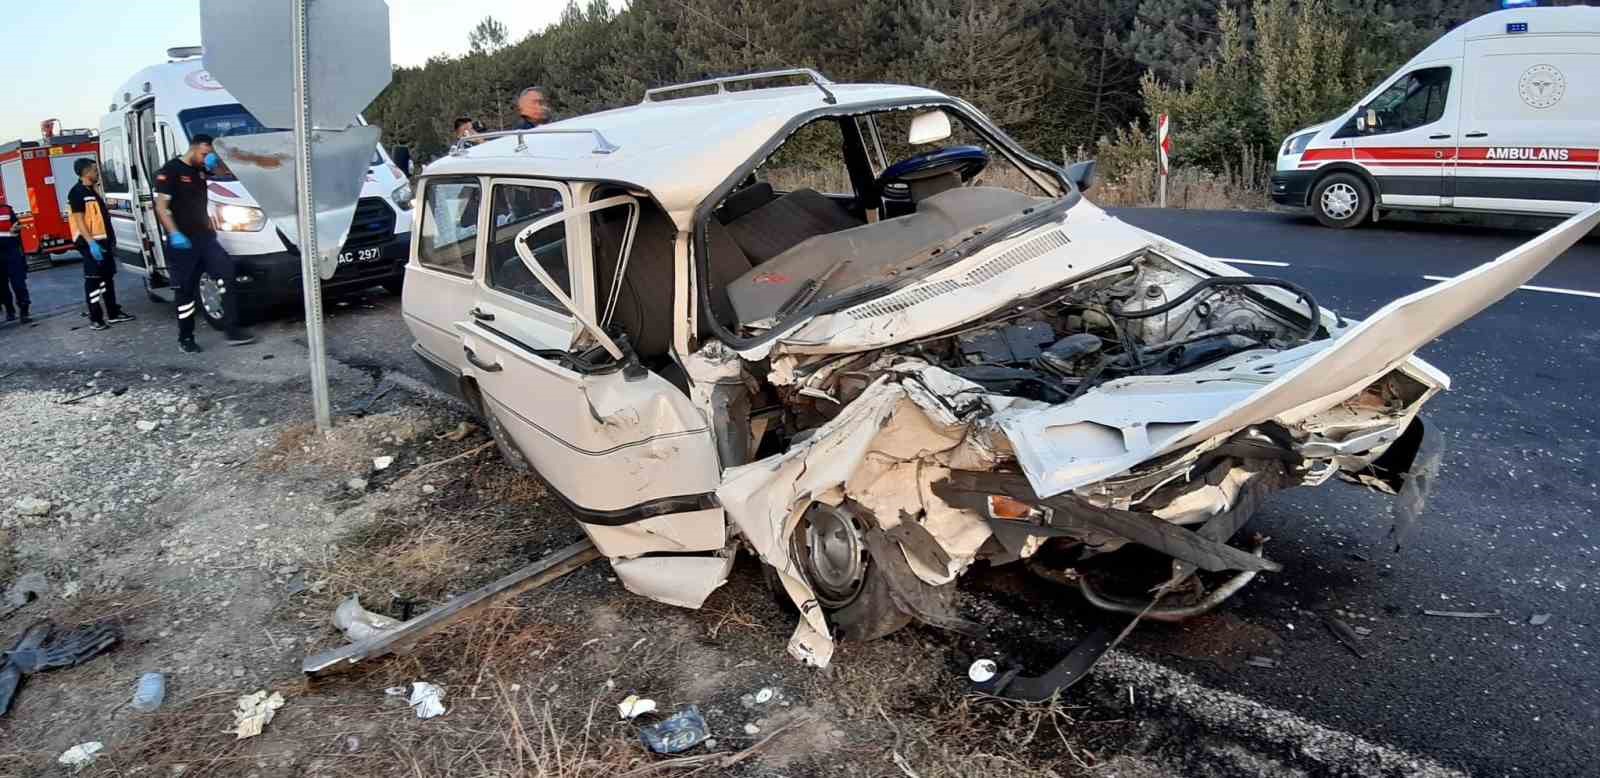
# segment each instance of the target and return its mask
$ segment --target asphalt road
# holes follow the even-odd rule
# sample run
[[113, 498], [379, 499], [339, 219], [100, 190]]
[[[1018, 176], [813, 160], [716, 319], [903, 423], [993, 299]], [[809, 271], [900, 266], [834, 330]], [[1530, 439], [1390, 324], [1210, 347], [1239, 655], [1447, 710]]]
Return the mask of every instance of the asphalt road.
[[[1249, 527], [1273, 537], [1267, 553], [1286, 567], [1283, 573], [1260, 578], [1216, 615], [1183, 627], [1154, 626], [1135, 632], [1127, 647], [1231, 690], [1375, 741], [1386, 742], [1481, 774], [1592, 775], [1600, 757], [1596, 594], [1600, 594], [1600, 526], [1596, 520], [1600, 441], [1600, 297], [1521, 290], [1425, 349], [1423, 356], [1452, 375], [1456, 385], [1423, 412], [1449, 446], [1429, 511], [1398, 555], [1384, 542], [1390, 519], [1387, 499], [1344, 484], [1287, 492], [1275, 497]], [[1214, 256], [1274, 263], [1245, 269], [1293, 280], [1348, 317], [1364, 317], [1386, 302], [1432, 283], [1423, 276], [1453, 276], [1534, 236], [1534, 232], [1393, 222], [1337, 233], [1295, 216], [1265, 213], [1134, 210], [1120, 217]], [[40, 321], [31, 328], [0, 324], [0, 377], [18, 365], [51, 370], [137, 367], [165, 379], [192, 381], [208, 372], [259, 383], [305, 380], [303, 327], [293, 316], [256, 327], [261, 343], [230, 350], [202, 325], [200, 357], [178, 353], [170, 306], [149, 302], [131, 273], [118, 279], [124, 305], [141, 319], [97, 334], [84, 327], [78, 266], [69, 263], [31, 277]], [[329, 304], [328, 348], [343, 364], [331, 373], [335, 383], [378, 368], [417, 372], [395, 298], [376, 290]], [[1600, 295], [1600, 239], [1577, 246], [1532, 283]], [[1371, 629], [1358, 659], [1325, 629], [1320, 616], [1338, 609], [1352, 625]], [[1075, 596], [1062, 594], [1047, 622], [1068, 625], [1085, 609]], [[1500, 612], [1487, 620], [1429, 617], [1423, 609]], [[1276, 669], [1243, 664], [1252, 653], [1278, 658]], [[1544, 627], [1527, 624], [1533, 614], [1551, 614]], [[282, 410], [309, 419], [307, 407]]]

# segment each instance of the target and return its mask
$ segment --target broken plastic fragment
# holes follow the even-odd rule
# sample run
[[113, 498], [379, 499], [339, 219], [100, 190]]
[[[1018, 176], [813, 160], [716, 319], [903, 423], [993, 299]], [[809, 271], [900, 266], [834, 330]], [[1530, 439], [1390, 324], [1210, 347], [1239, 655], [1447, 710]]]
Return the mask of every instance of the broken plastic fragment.
[[233, 713], [237, 724], [233, 731], [236, 735], [236, 739], [243, 739], [259, 735], [275, 715], [276, 710], [284, 706], [285, 701], [280, 693], [274, 692], [269, 695], [267, 691], [263, 690], [238, 697], [236, 709]]
[[402, 623], [391, 617], [370, 612], [363, 608], [359, 601], [359, 595], [353, 594], [336, 608], [333, 617], [333, 624], [352, 642], [358, 642], [398, 626]]
[[105, 748], [100, 741], [92, 741], [73, 746], [61, 754], [58, 758], [58, 763], [76, 769], [81, 769], [97, 760], [97, 754]]
[[772, 689], [768, 688], [762, 688], [755, 693], [754, 699], [757, 704], [764, 704], [772, 700], [774, 693]]
[[425, 682], [414, 682], [412, 692], [408, 701], [419, 719], [430, 719], [445, 713], [446, 709], [442, 702], [444, 690], [436, 685]]
[[968, 671], [968, 678], [975, 683], [984, 683], [994, 678], [998, 671], [997, 663], [990, 659], [978, 659], [971, 664]]
[[373, 458], [373, 468], [376, 472], [385, 470], [393, 464], [395, 457], [386, 455]]
[[621, 720], [631, 720], [641, 715], [655, 711], [657, 706], [656, 701], [646, 698], [641, 698], [635, 694], [630, 694], [616, 706]]
[[1542, 614], [1536, 614], [1531, 617], [1529, 623], [1533, 626], [1542, 626], [1547, 623], [1551, 619], [1552, 615], [1547, 613]]
[[641, 729], [640, 734], [641, 740], [648, 749], [655, 753], [670, 754], [681, 753], [706, 740], [709, 736], [708, 727], [697, 706], [689, 705], [682, 711], [658, 723]]

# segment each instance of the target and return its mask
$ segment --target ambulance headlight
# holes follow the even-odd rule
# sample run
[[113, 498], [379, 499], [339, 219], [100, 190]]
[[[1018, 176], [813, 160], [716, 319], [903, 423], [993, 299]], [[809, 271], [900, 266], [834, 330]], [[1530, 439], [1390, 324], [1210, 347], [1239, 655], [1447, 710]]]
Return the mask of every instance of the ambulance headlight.
[[398, 186], [391, 194], [391, 198], [396, 206], [403, 211], [407, 211], [411, 210], [413, 206], [414, 194], [411, 185], [409, 183]]
[[1284, 143], [1280, 155], [1298, 155], [1304, 151], [1316, 134], [1315, 132], [1308, 132], [1288, 138]]
[[218, 230], [230, 232], [256, 232], [262, 230], [267, 222], [263, 211], [255, 207], [231, 204], [210, 203], [211, 217]]

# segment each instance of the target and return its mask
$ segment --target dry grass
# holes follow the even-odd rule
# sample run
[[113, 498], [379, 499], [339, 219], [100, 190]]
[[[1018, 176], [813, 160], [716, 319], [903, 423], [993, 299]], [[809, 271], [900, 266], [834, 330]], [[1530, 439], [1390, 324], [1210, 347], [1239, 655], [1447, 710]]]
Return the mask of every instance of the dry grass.
[[[1195, 167], [1174, 167], [1169, 175], [1167, 205], [1172, 208], [1226, 210], [1260, 210], [1270, 207], [1266, 176], [1218, 175]], [[1154, 162], [1146, 162], [1114, 179], [1102, 179], [1085, 195], [1101, 207], [1153, 207], [1159, 202]]]

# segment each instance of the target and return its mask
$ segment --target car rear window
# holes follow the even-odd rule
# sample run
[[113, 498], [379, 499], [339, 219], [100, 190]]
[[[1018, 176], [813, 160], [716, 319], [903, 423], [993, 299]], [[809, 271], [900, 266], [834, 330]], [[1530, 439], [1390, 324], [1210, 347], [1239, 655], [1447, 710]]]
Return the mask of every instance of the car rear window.
[[419, 263], [426, 268], [469, 277], [473, 275], [477, 262], [477, 244], [479, 204], [481, 200], [481, 185], [475, 177], [431, 179], [426, 186], [418, 259]]

